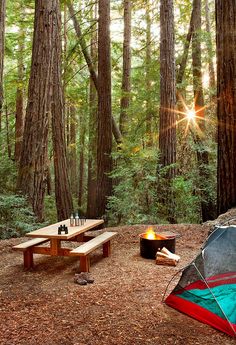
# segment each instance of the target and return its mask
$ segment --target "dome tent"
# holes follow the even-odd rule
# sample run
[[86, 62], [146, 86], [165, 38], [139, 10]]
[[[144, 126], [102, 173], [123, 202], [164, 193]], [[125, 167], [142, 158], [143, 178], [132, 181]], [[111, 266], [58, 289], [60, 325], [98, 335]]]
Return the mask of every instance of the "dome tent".
[[200, 321], [210, 325], [236, 338], [236, 226], [219, 226], [212, 232], [206, 241], [200, 253], [188, 266], [183, 269], [181, 277], [175, 288], [165, 300], [166, 304]]

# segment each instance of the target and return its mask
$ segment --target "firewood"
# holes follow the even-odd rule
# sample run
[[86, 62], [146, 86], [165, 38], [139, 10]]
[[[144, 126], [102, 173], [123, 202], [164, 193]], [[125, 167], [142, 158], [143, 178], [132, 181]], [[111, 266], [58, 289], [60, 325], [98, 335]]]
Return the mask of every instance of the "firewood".
[[176, 259], [174, 260], [178, 261], [180, 260], [180, 256], [173, 253], [168, 250], [168, 249], [164, 247], [161, 249], [161, 253], [162, 253], [166, 254], [169, 258]]
[[176, 266], [178, 262], [176, 260], [163, 257], [157, 256], [156, 259], [156, 264], [159, 265], [175, 266]]
[[156, 264], [161, 265], [165, 265], [176, 266], [179, 260], [180, 260], [180, 256], [177, 255], [169, 251], [167, 248], [163, 247], [161, 250], [156, 253]]

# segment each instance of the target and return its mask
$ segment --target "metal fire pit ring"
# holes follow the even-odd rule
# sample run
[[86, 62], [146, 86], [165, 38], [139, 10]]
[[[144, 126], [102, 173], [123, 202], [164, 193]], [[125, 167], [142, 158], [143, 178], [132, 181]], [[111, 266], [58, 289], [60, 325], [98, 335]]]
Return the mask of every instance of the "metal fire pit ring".
[[151, 259], [155, 259], [156, 257], [156, 252], [164, 247], [166, 248], [173, 253], [175, 253], [175, 242], [176, 236], [164, 236], [167, 238], [163, 239], [151, 239], [145, 238], [146, 235], [147, 234], [143, 233], [139, 235], [140, 239], [140, 255], [144, 258]]

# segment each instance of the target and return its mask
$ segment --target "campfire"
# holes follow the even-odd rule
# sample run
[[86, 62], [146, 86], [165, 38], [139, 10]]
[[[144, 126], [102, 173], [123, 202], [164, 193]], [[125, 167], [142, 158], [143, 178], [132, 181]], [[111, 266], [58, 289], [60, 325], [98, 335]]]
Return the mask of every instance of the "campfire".
[[172, 236], [167, 233], [168, 234], [159, 234], [154, 231], [153, 227], [148, 227], [145, 233], [140, 234], [140, 253], [142, 257], [150, 259], [155, 259], [157, 251], [161, 251], [163, 247], [167, 248], [170, 252], [174, 253], [175, 251], [175, 237], [173, 234]]
[[167, 238], [156, 233], [155, 232], [151, 226], [147, 228], [146, 232], [140, 235], [141, 236], [144, 238], [151, 240], [164, 240]]

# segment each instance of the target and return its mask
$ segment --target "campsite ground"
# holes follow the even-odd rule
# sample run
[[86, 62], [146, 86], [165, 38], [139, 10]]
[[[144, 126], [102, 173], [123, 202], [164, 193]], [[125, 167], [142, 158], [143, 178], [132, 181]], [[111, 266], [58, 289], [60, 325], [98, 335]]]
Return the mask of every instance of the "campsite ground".
[[141, 258], [139, 254], [139, 239], [138, 234], [143, 233], [147, 226], [130, 226], [108, 229], [118, 231], [119, 235], [112, 242], [112, 255], [108, 258], [101, 258], [101, 249], [97, 250], [92, 256], [91, 272], [95, 279], [94, 285], [80, 286], [73, 282], [74, 275], [78, 270], [79, 264], [77, 258], [60, 258], [41, 256], [36, 256], [34, 271], [23, 271], [21, 253], [12, 251], [11, 247], [25, 239], [15, 239], [0, 241], [1, 268], [0, 273], [0, 344], [49, 345], [65, 345], [69, 344], [86, 345], [136, 345], [179, 344], [192, 345], [203, 344], [226, 345], [235, 344], [235, 340], [224, 334], [212, 328], [174, 310], [162, 303], [163, 294], [169, 281], [174, 274], [194, 258], [207, 236], [210, 225], [174, 225], [157, 226], [160, 231], [168, 230], [175, 231], [181, 234], [176, 244], [176, 253], [181, 256], [181, 260], [177, 267], [157, 266], [153, 260]]

